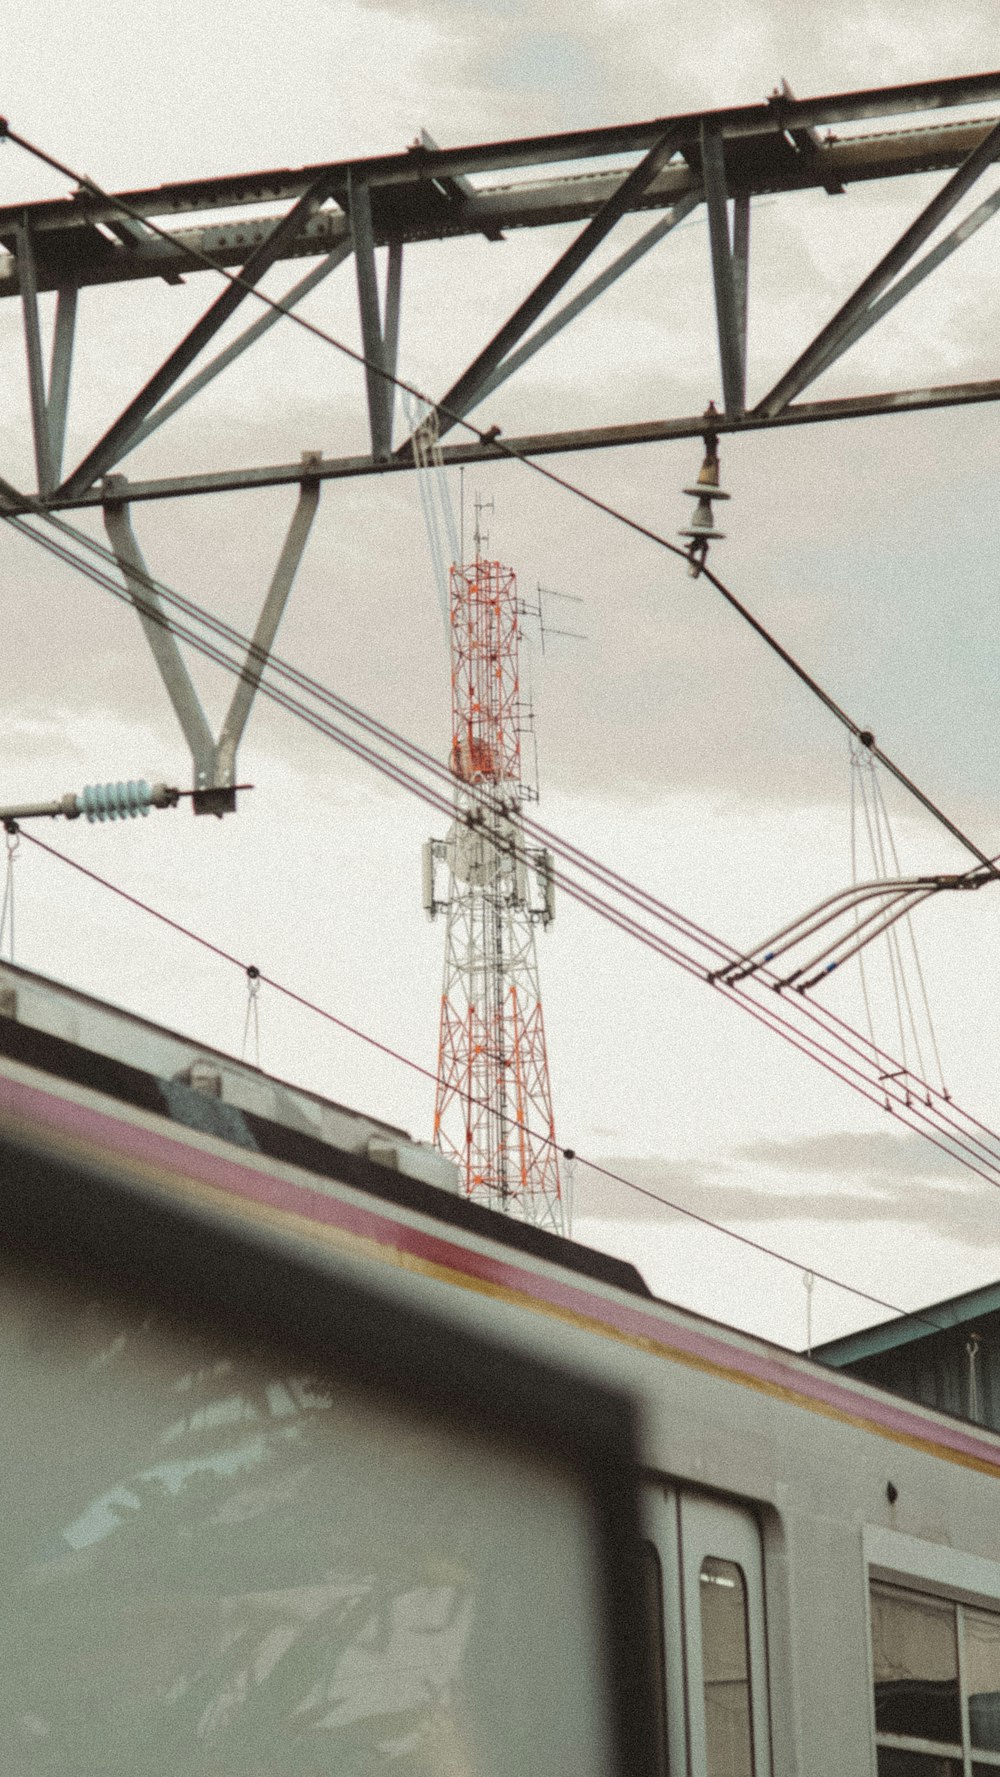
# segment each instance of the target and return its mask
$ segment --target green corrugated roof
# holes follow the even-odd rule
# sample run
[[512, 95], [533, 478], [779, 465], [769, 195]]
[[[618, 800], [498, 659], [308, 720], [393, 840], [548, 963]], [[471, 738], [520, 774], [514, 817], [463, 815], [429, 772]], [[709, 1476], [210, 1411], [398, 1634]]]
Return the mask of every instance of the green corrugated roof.
[[914, 1314], [903, 1316], [813, 1348], [811, 1355], [817, 1361], [834, 1368], [846, 1368], [857, 1362], [932, 1336], [937, 1332], [960, 1326], [987, 1315], [1000, 1312], [1000, 1281], [927, 1307]]

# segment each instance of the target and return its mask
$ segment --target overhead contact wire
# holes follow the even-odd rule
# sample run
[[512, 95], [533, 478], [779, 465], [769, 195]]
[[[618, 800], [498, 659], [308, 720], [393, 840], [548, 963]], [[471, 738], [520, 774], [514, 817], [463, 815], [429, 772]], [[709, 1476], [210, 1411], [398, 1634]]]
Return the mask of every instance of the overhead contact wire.
[[[206, 937], [30, 833], [21, 833], [32, 845], [132, 906], [245, 974], [248, 966], [230, 950]], [[802, 1271], [803, 1263], [757, 1240], [625, 1177], [612, 1169], [577, 1153], [574, 1158], [594, 1173], [785, 1266]], [[439, 1084], [440, 1076], [434, 1071], [260, 970], [258, 980], [285, 998], [429, 1080]], [[835, 1288], [899, 1316], [942, 1330], [940, 1324], [921, 1312], [901, 1308], [890, 1301], [810, 1266], [815, 1276]], [[537, 1141], [559, 1150], [559, 1143], [546, 1132], [528, 1130]]]
[[[332, 739], [401, 787], [416, 793], [440, 811], [449, 815], [453, 812], [450, 797], [431, 790], [407, 773], [304, 707], [279, 688], [262, 681], [261, 688], [265, 695], [305, 721], [319, 732]], [[796, 1038], [790, 1034], [794, 1029], [787, 1019], [774, 1013], [773, 1008], [762, 1009], [756, 1006], [754, 1016], [835, 1073], [837, 1077], [859, 1090], [873, 1103], [884, 1103], [884, 1108], [891, 1109], [890, 1098], [894, 1098], [895, 1113], [912, 1124], [912, 1118], [905, 1116], [899, 1107], [909, 1097], [907, 1092], [897, 1099], [890, 1081], [880, 1081], [878, 1099], [872, 1093], [872, 1082], [862, 1069], [843, 1057], [837, 1057], [837, 1067], [830, 1066], [831, 1051], [801, 1030]], [[693, 960], [656, 937], [629, 916], [623, 916], [590, 891], [581, 892], [579, 886], [559, 873], [557, 883], [575, 899], [607, 918], [620, 928], [699, 978], [704, 978], [705, 971]], [[827, 1028], [832, 1024], [845, 1034], [840, 1036], [834, 1028], [833, 1035], [857, 1055], [863, 1064], [870, 1067], [872, 1061], [856, 1046], [862, 1035], [835, 1016], [807, 1001], [798, 1000], [790, 1002], [796, 1011], [812, 1022]], [[17, 520], [11, 520], [16, 526], [71, 565], [77, 565], [90, 577], [111, 590], [122, 602], [131, 602], [131, 595], [90, 564], [80, 561], [53, 540], [39, 536]], [[985, 1150], [985, 1144], [976, 1136], [972, 1136], [980, 1153], [968, 1147], [968, 1129], [961, 1129], [953, 1114], [943, 1120], [952, 1124], [954, 1133], [945, 1132], [947, 1139], [961, 1150], [952, 1156], [985, 1177], [976, 1161], [984, 1157], [992, 1167], [997, 1156]], [[231, 672], [240, 671], [240, 663], [232, 661], [219, 650], [194, 633], [169, 621], [160, 614], [150, 612], [153, 617]], [[438, 775], [447, 779], [450, 793], [451, 784], [450, 773], [429, 755], [423, 755]], [[982, 1130], [993, 1143], [999, 1139], [987, 1127], [963, 1112], [964, 1120]], [[755, 1004], [742, 992], [727, 994], [749, 1009]], [[207, 614], [202, 614], [205, 622], [218, 631], [229, 628]], [[198, 611], [198, 607], [163, 588], [176, 602]], [[689, 923], [681, 916], [676, 916], [672, 922], [677, 930], [682, 930]], [[349, 711], [353, 708], [330, 693], [330, 700]], [[420, 755], [422, 751], [410, 743], [403, 743], [409, 752]], [[377, 723], [375, 727], [388, 737], [394, 732]], [[882, 1051], [876, 1051], [885, 1061], [894, 1059]], [[930, 1106], [930, 1088], [923, 1082]], [[654, 900], [642, 891], [637, 891], [645, 899]], [[555, 847], [560, 843], [555, 835], [551, 835]], [[922, 1123], [930, 1121], [917, 1111]], [[921, 1127], [918, 1132], [927, 1135], [927, 1130]], [[596, 866], [594, 873], [599, 873], [602, 867]], [[664, 909], [670, 915], [674, 910]]]

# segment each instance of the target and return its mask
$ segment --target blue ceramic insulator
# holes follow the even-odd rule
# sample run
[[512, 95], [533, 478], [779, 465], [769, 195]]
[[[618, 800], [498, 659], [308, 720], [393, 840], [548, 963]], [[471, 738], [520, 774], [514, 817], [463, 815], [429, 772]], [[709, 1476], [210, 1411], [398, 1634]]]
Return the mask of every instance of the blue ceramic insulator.
[[145, 780], [87, 785], [77, 799], [78, 812], [84, 814], [89, 822], [130, 818], [140, 814], [145, 817], [148, 813], [151, 795], [149, 784]]

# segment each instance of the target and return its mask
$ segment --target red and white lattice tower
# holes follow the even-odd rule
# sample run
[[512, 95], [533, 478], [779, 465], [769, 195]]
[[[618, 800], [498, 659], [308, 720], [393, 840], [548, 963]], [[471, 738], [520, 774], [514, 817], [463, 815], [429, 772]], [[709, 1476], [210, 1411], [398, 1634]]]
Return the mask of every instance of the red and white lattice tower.
[[536, 928], [554, 915], [551, 855], [525, 844], [519, 816], [532, 791], [524, 778], [522, 747], [525, 711], [519, 678], [520, 609], [514, 572], [483, 557], [477, 511], [475, 561], [469, 566], [451, 567], [449, 579], [452, 705], [451, 767], [455, 780], [455, 815], [447, 840], [431, 841], [425, 849], [424, 902], [429, 912], [445, 911], [447, 923], [434, 1140], [458, 1164], [467, 1196], [562, 1233], [566, 1230], [537, 965]]

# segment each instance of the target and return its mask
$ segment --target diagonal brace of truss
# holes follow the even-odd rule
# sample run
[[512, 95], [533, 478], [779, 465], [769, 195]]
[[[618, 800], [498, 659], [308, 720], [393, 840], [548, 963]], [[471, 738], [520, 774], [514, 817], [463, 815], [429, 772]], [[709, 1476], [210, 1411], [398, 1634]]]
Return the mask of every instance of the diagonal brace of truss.
[[866, 327], [854, 330], [880, 300], [919, 249], [1000, 154], [1000, 124], [996, 125], [968, 156], [942, 188], [760, 403], [755, 412], [764, 417], [775, 417], [835, 359]]
[[197, 395], [277, 323], [285, 312], [290, 312], [352, 253], [351, 242], [338, 244], [320, 263], [291, 287], [281, 299], [281, 306], [267, 309], [233, 341], [167, 399], [160, 402], [146, 420], [139, 425], [117, 460], [128, 454]]
[[702, 200], [701, 190], [696, 189], [678, 200], [661, 220], [657, 222], [539, 328], [518, 348], [509, 352], [480, 388], [466, 412], [491, 394], [536, 353], [588, 307], [628, 270], [681, 223]]
[[966, 217], [907, 273], [896, 281], [888, 291], [864, 311], [848, 332], [831, 345], [815, 373], [818, 377], [863, 337], [866, 333], [995, 215], [1000, 208], [1000, 188]]
[[[454, 416], [462, 417], [481, 396], [483, 385], [503, 363], [504, 359], [621, 219], [639, 200], [650, 183], [680, 144], [681, 132], [675, 125], [668, 130], [624, 179], [544, 277], [445, 395], [438, 409], [438, 436], [443, 436], [454, 423]], [[408, 440], [402, 451], [408, 453], [411, 445]]]
[[222, 292], [64, 483], [60, 491], [70, 497], [85, 490], [119, 460], [140, 426], [210, 340], [226, 322], [268, 270], [283, 253], [286, 243], [295, 236], [302, 224], [330, 193], [330, 174], [325, 172], [296, 202], [244, 264], [239, 283], [228, 283]]
[[308, 477], [313, 453], [303, 453], [303, 473], [297, 505], [218, 739], [214, 738], [182, 654], [131, 525], [126, 478], [119, 476], [107, 477], [104, 519], [112, 547], [192, 756], [195, 812], [222, 815], [235, 810], [236, 755], [316, 513], [320, 489], [318, 480]]

